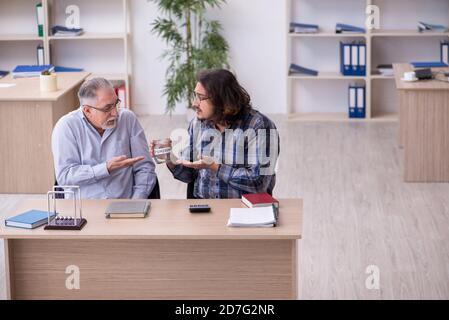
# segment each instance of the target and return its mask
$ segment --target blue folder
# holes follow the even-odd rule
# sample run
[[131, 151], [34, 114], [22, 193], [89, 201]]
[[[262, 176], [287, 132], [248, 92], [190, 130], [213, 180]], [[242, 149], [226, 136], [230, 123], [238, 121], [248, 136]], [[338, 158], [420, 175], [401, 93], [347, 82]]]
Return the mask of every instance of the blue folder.
[[[31, 210], [9, 218], [5, 220], [5, 226], [29, 229], [33, 229], [47, 223], [48, 219], [48, 215], [47, 211], [35, 210]], [[54, 217], [54, 213], [51, 213], [51, 218]]]
[[365, 29], [363, 28], [358, 27], [350, 25], [339, 23], [337, 23], [336, 26], [336, 33], [342, 33], [346, 32], [355, 33], [365, 33]]
[[290, 66], [289, 70], [291, 74], [304, 74], [308, 75], [317, 76], [318, 75], [318, 71], [311, 69], [306, 68], [292, 63]]
[[415, 68], [428, 68], [443, 67], [447, 67], [449, 66], [445, 63], [441, 61], [433, 61], [429, 62], [411, 62], [411, 65]]

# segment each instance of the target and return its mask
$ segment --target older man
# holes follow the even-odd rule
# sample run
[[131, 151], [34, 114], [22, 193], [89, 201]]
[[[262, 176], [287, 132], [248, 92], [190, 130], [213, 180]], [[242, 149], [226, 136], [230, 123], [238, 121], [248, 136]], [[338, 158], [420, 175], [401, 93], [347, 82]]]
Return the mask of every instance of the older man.
[[82, 198], [100, 199], [109, 198], [147, 198], [151, 192], [156, 182], [155, 166], [149, 155], [148, 145], [142, 128], [133, 112], [119, 109], [120, 102], [110, 82], [102, 78], [94, 78], [83, 83], [78, 93], [80, 108], [64, 116], [57, 122], [52, 135], [52, 147], [54, 159], [56, 178], [59, 185], [80, 185]]

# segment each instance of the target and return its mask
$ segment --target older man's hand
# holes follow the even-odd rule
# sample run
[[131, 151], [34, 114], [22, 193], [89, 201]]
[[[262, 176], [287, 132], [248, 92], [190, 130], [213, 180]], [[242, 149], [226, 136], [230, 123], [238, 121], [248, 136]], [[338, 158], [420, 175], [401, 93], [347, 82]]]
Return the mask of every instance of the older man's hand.
[[123, 155], [122, 156], [114, 157], [111, 159], [107, 161], [107, 168], [109, 172], [110, 173], [115, 170], [116, 170], [130, 166], [141, 160], [145, 159], [143, 158], [145, 157], [141, 156], [133, 158], [128, 158], [127, 156]]

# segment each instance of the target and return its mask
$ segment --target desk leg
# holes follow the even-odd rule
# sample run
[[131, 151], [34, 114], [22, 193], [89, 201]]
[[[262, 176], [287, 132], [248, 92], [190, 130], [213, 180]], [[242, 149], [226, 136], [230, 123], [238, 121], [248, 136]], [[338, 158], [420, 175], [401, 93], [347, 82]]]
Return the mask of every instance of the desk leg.
[[12, 245], [12, 241], [14, 240], [4, 239], [4, 243], [5, 265], [5, 269], [6, 291], [6, 299], [10, 301], [13, 297], [13, 282], [14, 284], [13, 274], [14, 268], [13, 264], [13, 260], [12, 253], [13, 255]]

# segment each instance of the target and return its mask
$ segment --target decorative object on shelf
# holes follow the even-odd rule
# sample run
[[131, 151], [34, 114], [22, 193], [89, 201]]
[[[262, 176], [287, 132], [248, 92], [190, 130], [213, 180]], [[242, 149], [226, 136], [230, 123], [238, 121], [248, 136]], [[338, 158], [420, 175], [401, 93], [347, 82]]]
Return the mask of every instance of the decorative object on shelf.
[[289, 74], [301, 74], [305, 75], [316, 76], [318, 75], [318, 71], [300, 66], [292, 63], [290, 66], [289, 70]]
[[163, 93], [167, 98], [166, 111], [171, 114], [174, 110], [178, 102], [186, 103], [189, 109], [192, 105], [191, 99], [196, 83], [196, 74], [201, 70], [215, 68], [229, 68], [228, 59], [228, 53], [229, 47], [227, 42], [221, 34], [221, 24], [217, 21], [210, 21], [205, 18], [206, 8], [218, 8], [226, 1], [222, 0], [199, 0], [195, 1], [175, 0], [170, 1], [162, 0], [147, 0], [155, 2], [163, 16], [156, 19], [152, 24], [152, 32], [161, 37], [167, 43], [168, 48], [162, 56], [169, 61], [169, 66], [166, 72], [166, 81]]
[[65, 12], [68, 16], [66, 18], [65, 22], [65, 26], [69, 29], [80, 29], [80, 10], [78, 6], [76, 5], [69, 5], [68, 7], [67, 5]]
[[47, 70], [48, 71], [43, 71], [40, 76], [40, 91], [43, 92], [52, 92], [57, 91], [57, 75], [54, 73], [52, 73]]
[[290, 25], [289, 29], [290, 33], [318, 33], [319, 29], [319, 26], [315, 24], [305, 24], [301, 23], [291, 22]]

